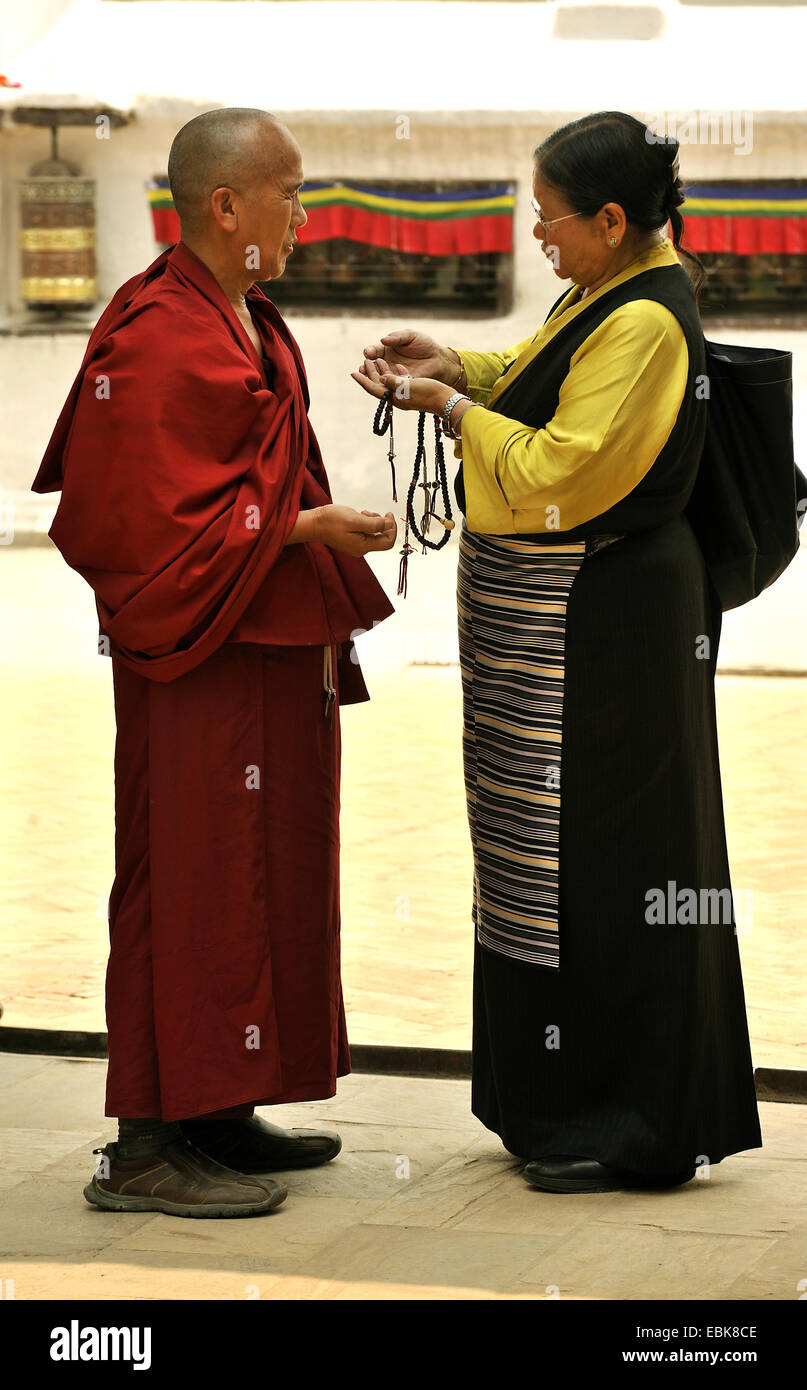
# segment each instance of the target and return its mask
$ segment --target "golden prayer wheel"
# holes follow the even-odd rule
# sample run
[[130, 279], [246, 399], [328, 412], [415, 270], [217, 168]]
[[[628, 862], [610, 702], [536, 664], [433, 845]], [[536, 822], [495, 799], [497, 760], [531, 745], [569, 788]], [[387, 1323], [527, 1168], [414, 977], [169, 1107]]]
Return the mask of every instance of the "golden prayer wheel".
[[21, 297], [30, 308], [65, 309], [91, 308], [97, 299], [95, 207], [95, 182], [78, 175], [78, 167], [53, 157], [34, 166], [29, 176], [20, 183], [20, 241], [22, 260]]

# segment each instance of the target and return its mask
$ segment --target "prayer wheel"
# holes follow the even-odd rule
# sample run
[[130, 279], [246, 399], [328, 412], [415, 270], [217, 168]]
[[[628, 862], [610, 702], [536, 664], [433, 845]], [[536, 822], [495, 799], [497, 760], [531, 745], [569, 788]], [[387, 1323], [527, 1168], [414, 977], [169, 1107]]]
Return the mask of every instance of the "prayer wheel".
[[20, 183], [21, 297], [29, 308], [62, 309], [91, 308], [97, 298], [95, 247], [95, 182], [79, 175], [77, 167], [56, 157], [33, 166], [29, 176]]

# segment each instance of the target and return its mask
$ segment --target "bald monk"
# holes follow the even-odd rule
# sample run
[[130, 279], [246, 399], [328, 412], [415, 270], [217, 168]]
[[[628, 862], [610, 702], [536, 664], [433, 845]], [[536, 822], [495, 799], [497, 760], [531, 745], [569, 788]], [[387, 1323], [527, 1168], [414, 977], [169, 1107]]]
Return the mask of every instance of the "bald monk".
[[109, 1058], [105, 1114], [119, 1117], [118, 1140], [107, 1144], [84, 1197], [105, 1210], [161, 1211], [188, 1217], [246, 1216], [271, 1210], [287, 1193], [266, 1174], [327, 1162], [341, 1149], [338, 1135], [279, 1128], [252, 1114], [255, 1106], [330, 1098], [350, 1066], [340, 975], [339, 858], [340, 705], [369, 699], [350, 638], [394, 611], [363, 557], [395, 544], [395, 517], [334, 505], [307, 409], [309, 400], [301, 354], [281, 315], [254, 282], [280, 277], [306, 218], [298, 197], [303, 180], [300, 151], [289, 131], [268, 113], [246, 108], [206, 112], [180, 129], [169, 153], [169, 180], [181, 223], [181, 241], [118, 290], [99, 321], [34, 483], [34, 492], [62, 491], [50, 536], [66, 560], [95, 590], [100, 650], [111, 655], [117, 733], [115, 753], [115, 877], [109, 901], [110, 953], [105, 986]]

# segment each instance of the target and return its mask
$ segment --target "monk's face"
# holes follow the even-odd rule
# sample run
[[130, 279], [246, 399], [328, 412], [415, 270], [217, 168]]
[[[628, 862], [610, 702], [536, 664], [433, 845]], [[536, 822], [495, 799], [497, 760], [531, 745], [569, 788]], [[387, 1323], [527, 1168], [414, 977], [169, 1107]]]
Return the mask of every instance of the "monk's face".
[[260, 280], [276, 278], [282, 275], [296, 239], [297, 229], [305, 225], [308, 219], [298, 197], [304, 179], [300, 149], [289, 133], [284, 131], [280, 134], [272, 133], [267, 138], [266, 163], [272, 172], [267, 176], [257, 177], [250, 189], [246, 191], [239, 217], [239, 239], [244, 250], [245, 265], [257, 271], [255, 278]]

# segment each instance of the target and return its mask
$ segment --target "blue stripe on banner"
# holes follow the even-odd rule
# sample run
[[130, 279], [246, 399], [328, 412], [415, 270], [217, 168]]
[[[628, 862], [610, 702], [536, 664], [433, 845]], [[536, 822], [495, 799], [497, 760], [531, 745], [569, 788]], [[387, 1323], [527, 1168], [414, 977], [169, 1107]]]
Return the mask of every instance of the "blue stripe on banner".
[[[730, 199], [777, 201], [790, 201], [807, 199], [807, 184], [784, 188], [777, 186], [754, 186], [741, 183], [708, 185], [683, 182], [683, 188], [687, 197], [715, 200]], [[682, 212], [686, 213], [685, 205], [682, 205]]]
[[514, 194], [514, 185], [508, 184], [474, 190], [452, 190], [440, 192], [414, 192], [401, 188], [379, 188], [358, 183], [351, 180], [331, 180], [324, 182], [306, 182], [303, 186], [303, 192], [314, 191], [341, 186], [349, 188], [357, 192], [370, 194], [382, 198], [400, 198], [408, 201], [433, 202], [471, 202]]

